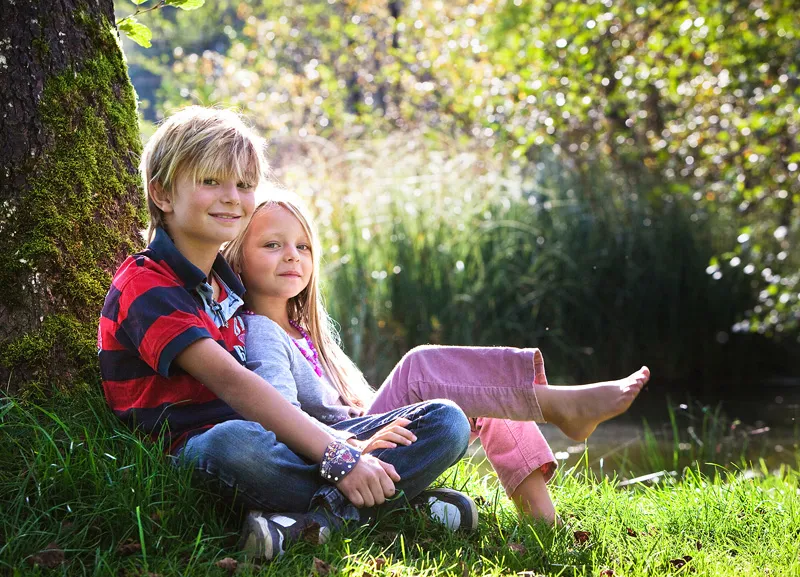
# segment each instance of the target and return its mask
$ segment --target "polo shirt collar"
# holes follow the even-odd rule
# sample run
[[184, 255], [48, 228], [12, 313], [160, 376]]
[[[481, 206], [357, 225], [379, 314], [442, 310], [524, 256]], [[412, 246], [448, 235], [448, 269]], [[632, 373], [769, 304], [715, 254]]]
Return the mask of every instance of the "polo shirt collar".
[[[206, 274], [191, 262], [175, 247], [174, 243], [165, 230], [159, 227], [156, 231], [155, 237], [148, 247], [153, 253], [155, 260], [163, 260], [175, 273], [186, 289], [193, 290], [206, 281]], [[245, 289], [241, 281], [221, 254], [218, 254], [212, 267], [213, 272], [217, 274], [229, 289], [241, 297], [244, 293]]]

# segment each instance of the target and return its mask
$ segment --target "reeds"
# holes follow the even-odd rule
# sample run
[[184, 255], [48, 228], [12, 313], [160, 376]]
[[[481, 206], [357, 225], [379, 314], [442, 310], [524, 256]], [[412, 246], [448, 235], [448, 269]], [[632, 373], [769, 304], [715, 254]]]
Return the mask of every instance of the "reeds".
[[746, 344], [730, 329], [755, 296], [752, 279], [736, 269], [724, 269], [717, 280], [708, 273], [709, 261], [736, 230], [716, 215], [701, 211], [680, 191], [653, 180], [646, 174], [616, 173], [612, 165], [571, 165], [565, 158], [546, 154], [524, 171], [503, 164], [482, 150], [461, 150], [457, 145], [431, 150], [423, 144], [396, 139], [358, 144], [350, 151], [330, 145], [295, 155], [292, 163], [277, 167], [279, 177], [310, 200], [318, 213], [326, 248], [325, 290], [331, 315], [339, 321], [346, 350], [364, 370], [370, 382], [377, 385], [405, 351], [421, 343], [542, 347], [550, 375], [569, 382], [619, 377], [646, 363], [661, 380], [686, 379], [708, 380], [747, 371], [740, 352]]

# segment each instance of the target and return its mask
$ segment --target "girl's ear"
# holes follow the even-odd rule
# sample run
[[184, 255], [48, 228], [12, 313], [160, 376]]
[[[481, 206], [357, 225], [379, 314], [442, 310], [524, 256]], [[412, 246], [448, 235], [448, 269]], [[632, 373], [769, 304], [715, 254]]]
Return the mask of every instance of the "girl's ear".
[[169, 194], [159, 182], [152, 182], [148, 187], [148, 193], [154, 204], [164, 213], [168, 213], [173, 211], [172, 195]]

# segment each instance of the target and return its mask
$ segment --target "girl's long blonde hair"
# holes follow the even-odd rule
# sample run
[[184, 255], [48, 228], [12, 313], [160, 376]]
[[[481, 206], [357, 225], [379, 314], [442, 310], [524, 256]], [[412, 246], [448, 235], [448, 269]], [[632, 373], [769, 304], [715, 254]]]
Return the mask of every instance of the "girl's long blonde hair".
[[255, 216], [261, 211], [281, 207], [289, 211], [301, 224], [311, 244], [312, 264], [312, 272], [308, 285], [297, 295], [288, 301], [287, 310], [289, 318], [304, 327], [315, 345], [319, 360], [325, 372], [345, 403], [356, 408], [365, 409], [374, 394], [360, 370], [342, 350], [340, 337], [334, 326], [333, 321], [327, 313], [319, 287], [321, 266], [321, 249], [317, 232], [312, 218], [303, 203], [295, 196], [283, 190], [272, 190], [267, 193], [268, 198], [258, 204], [247, 227], [232, 241], [224, 248], [223, 255], [235, 271], [242, 272], [244, 239]]

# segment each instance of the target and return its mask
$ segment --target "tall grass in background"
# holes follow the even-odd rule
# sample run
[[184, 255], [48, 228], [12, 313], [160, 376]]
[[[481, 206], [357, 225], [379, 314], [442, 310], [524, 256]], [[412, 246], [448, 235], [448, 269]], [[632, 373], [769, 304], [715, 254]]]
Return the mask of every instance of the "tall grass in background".
[[646, 363], [664, 379], [708, 379], [740, 374], [746, 367], [742, 352], [747, 340], [730, 334], [730, 328], [754, 298], [749, 277], [736, 269], [726, 269], [718, 280], [708, 274], [709, 259], [735, 234], [735, 227], [699, 210], [686, 198], [645, 174], [617, 173], [602, 163], [581, 170], [548, 153], [524, 172], [505, 166], [486, 152], [437, 145], [437, 149], [398, 137], [345, 149], [330, 144], [296, 146], [277, 143], [276, 175], [288, 186], [308, 198], [318, 215], [325, 246], [325, 289], [330, 313], [340, 324], [346, 350], [376, 385], [405, 351], [421, 343], [542, 347], [550, 376], [569, 381], [621, 376]]

